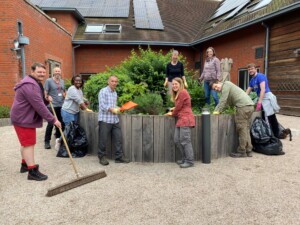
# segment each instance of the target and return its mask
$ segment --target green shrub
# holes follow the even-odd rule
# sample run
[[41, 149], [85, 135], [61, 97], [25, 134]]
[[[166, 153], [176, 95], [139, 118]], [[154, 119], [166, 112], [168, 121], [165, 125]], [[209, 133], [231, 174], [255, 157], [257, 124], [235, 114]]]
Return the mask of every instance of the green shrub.
[[135, 97], [134, 102], [138, 104], [138, 105], [131, 113], [141, 114], [154, 115], [158, 115], [164, 113], [163, 100], [160, 94], [151, 93], [147, 93], [142, 96], [139, 96]]
[[71, 80], [68, 79], [64, 80], [64, 82], [65, 90], [69, 90], [68, 89], [72, 84], [71, 85]]
[[90, 107], [95, 111], [99, 110], [98, 109], [98, 95], [101, 89], [107, 86], [108, 84], [108, 78], [113, 74], [115, 74], [118, 78], [118, 84], [116, 88], [116, 90], [118, 94], [118, 103], [116, 103], [120, 106], [126, 102], [133, 99], [135, 97], [133, 96], [143, 95], [147, 90], [147, 85], [143, 83], [138, 84], [134, 84], [127, 75], [119, 72], [119, 74], [113, 73], [109, 70], [109, 71], [91, 76], [84, 86], [84, 94], [86, 97], [90, 102]]
[[6, 106], [0, 106], [0, 118], [10, 118], [10, 107]]

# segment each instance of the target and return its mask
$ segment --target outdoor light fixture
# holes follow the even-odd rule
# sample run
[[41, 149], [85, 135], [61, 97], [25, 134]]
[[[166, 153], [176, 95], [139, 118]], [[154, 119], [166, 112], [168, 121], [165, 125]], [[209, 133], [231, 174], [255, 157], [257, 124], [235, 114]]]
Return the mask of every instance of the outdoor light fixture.
[[17, 40], [12, 41], [14, 42], [14, 48], [10, 49], [13, 51], [16, 51], [20, 50], [19, 45], [19, 41]]
[[16, 52], [16, 58], [19, 59], [21, 58], [21, 48], [19, 46], [19, 41], [18, 40], [14, 40], [13, 43], [14, 44], [14, 48], [11, 48], [11, 50]]
[[18, 38], [13, 41], [14, 47], [15, 48], [11, 48], [11, 50], [16, 52], [16, 56], [18, 60], [19, 59], [22, 57], [22, 46], [30, 44], [29, 43], [29, 38], [25, 36], [21, 35]]

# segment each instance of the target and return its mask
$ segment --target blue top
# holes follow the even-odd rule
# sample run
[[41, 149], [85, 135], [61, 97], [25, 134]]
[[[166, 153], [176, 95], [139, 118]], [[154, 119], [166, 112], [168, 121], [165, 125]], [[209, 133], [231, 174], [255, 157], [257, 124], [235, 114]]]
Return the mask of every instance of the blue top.
[[265, 75], [261, 73], [257, 73], [256, 76], [252, 77], [250, 81], [250, 85], [249, 85], [253, 90], [254, 91], [257, 93], [257, 96], [260, 96], [261, 89], [260, 87], [260, 83], [265, 82], [265, 93], [271, 92], [270, 91], [270, 89], [269, 89], [267, 77]]
[[119, 120], [118, 116], [108, 111], [111, 108], [116, 108], [117, 106], [117, 94], [115, 90], [113, 92], [112, 89], [108, 86], [100, 90], [98, 97], [99, 102], [99, 106], [98, 121], [102, 121], [106, 123], [113, 124], [115, 124], [119, 122]]

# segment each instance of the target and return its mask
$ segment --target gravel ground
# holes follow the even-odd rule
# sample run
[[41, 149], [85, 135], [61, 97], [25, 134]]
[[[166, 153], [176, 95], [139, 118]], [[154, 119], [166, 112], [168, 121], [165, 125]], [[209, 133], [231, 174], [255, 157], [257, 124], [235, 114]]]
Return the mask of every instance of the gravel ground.
[[[174, 163], [143, 163], [115, 164], [112, 160], [107, 168], [100, 165], [96, 156], [88, 156], [75, 160], [82, 176], [106, 169], [107, 177], [82, 186], [52, 197], [45, 197], [48, 188], [70, 181], [76, 177], [68, 159], [55, 157], [56, 153], [54, 149], [50, 150], [43, 149], [44, 128], [38, 130], [36, 150], [36, 162], [40, 164], [41, 171], [48, 175], [49, 179], [43, 182], [27, 181], [27, 174], [19, 174], [20, 160], [19, 145], [13, 126], [0, 127], [1, 138], [0, 143], [0, 224], [6, 225], [19, 224], [130, 224], [172, 225], [177, 224], [247, 225], [258, 224], [268, 225], [300, 224], [300, 135], [295, 136], [292, 142], [287, 139], [283, 140], [285, 155], [281, 156], [270, 156], [254, 153], [253, 158], [234, 159], [229, 157], [212, 161], [211, 165], [197, 162], [193, 168], [181, 169]], [[286, 127], [300, 130], [300, 118], [278, 115], [279, 121]]]

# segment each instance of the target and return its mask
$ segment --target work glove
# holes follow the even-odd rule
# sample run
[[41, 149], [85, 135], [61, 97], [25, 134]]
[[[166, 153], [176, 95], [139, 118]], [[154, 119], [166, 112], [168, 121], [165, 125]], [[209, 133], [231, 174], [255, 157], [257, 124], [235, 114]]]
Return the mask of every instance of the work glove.
[[172, 116], [172, 112], [171, 111], [165, 114], [163, 115], [168, 116]]
[[94, 111], [88, 108], [87, 107], [85, 111], [88, 112], [92, 112]]
[[168, 81], [165, 81], [164, 83], [164, 87], [167, 87], [168, 85]]
[[217, 111], [214, 111], [213, 114], [215, 115], [219, 115], [221, 113]]
[[262, 106], [262, 103], [260, 102], [258, 102], [256, 107], [256, 111], [260, 111]]
[[186, 81], [185, 80], [184, 85], [185, 89], [189, 88], [188, 87], [188, 85]]
[[110, 111], [114, 114], [120, 114], [121, 112], [120, 113], [120, 108], [114, 108]]

